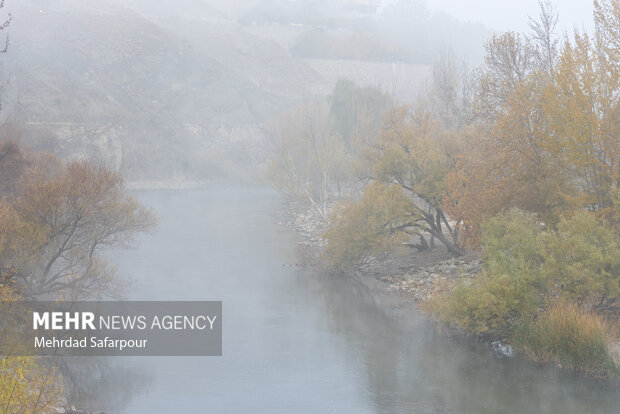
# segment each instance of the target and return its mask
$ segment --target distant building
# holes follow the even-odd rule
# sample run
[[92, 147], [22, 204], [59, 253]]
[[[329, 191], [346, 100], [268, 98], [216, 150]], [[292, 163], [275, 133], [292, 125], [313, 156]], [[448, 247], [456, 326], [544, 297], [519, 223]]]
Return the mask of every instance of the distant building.
[[384, 0], [341, 0], [342, 3], [347, 11], [354, 12], [359, 14], [372, 15], [376, 14], [377, 10], [382, 4]]

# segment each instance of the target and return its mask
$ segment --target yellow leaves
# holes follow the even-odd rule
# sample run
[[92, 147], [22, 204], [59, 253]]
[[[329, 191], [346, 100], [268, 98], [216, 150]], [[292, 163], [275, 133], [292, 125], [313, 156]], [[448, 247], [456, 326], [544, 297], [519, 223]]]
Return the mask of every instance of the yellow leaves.
[[526, 38], [516, 32], [508, 32], [498, 36], [493, 36], [486, 46], [485, 66], [477, 72], [477, 96], [474, 102], [474, 106], [479, 117], [485, 120], [491, 120], [500, 114], [510, 95], [531, 72], [533, 58], [531, 48]]
[[[0, 412], [9, 414], [44, 414], [61, 405], [63, 396], [62, 381], [55, 368], [47, 365], [43, 359], [26, 356], [17, 356], [13, 357], [0, 357]], [[0, 284], [0, 303], [8, 301], [18, 300], [18, 297], [13, 289], [7, 284]], [[16, 338], [6, 338], [6, 332], [0, 332], [0, 343], [7, 347], [9, 342], [13, 343]]]
[[603, 92], [602, 94], [608, 102], [607, 106], [612, 106], [612, 101], [618, 99], [617, 90], [620, 80], [620, 2], [617, 0], [594, 0], [594, 18], [596, 29], [595, 41], [598, 54], [599, 64], [601, 68], [600, 85]]
[[13, 205], [6, 200], [0, 200], [0, 274], [4, 279], [12, 277], [21, 270], [28, 267], [33, 262], [37, 252], [38, 252], [48, 236], [48, 232], [43, 228], [34, 224], [23, 220]]
[[[484, 124], [476, 131], [479, 135], [459, 159], [455, 169], [448, 178], [448, 211], [461, 225], [465, 242], [477, 247], [482, 223], [499, 213], [513, 207], [537, 213], [542, 221], [553, 227], [563, 212], [584, 209], [595, 211], [602, 217], [613, 217], [613, 195], [620, 183], [620, 87], [617, 61], [612, 63], [609, 58], [618, 55], [618, 39], [611, 39], [617, 35], [620, 23], [617, 0], [597, 3], [597, 29], [594, 43], [587, 34], [576, 33], [573, 41], [565, 40], [551, 78], [543, 71], [521, 65], [527, 59], [517, 51], [525, 46], [514, 35], [508, 34], [489, 43], [486, 69], [480, 83], [479, 105], [500, 105], [492, 117], [483, 116]], [[485, 83], [495, 77], [505, 80], [495, 90]], [[508, 57], [516, 59], [511, 65], [503, 65]]]
[[63, 396], [62, 381], [59, 377], [55, 368], [47, 366], [38, 359], [33, 357], [0, 357], [0, 412], [9, 414], [43, 414], [48, 413], [62, 404]]
[[[617, 184], [620, 177], [618, 166], [620, 162], [620, 140], [618, 134], [620, 130], [617, 125], [618, 97], [620, 86], [618, 82], [618, 67], [612, 68], [605, 60], [605, 54], [595, 48], [587, 35], [576, 34], [574, 44], [566, 42], [556, 69], [555, 83], [547, 88], [544, 109], [550, 130], [545, 146], [546, 150], [554, 154], [565, 174], [575, 185], [577, 192], [572, 194], [570, 201], [577, 207], [585, 207], [598, 212], [611, 206], [611, 192]], [[597, 36], [603, 35], [597, 31]]]
[[376, 182], [366, 186], [361, 201], [345, 203], [337, 210], [332, 218], [333, 225], [325, 235], [328, 241], [326, 252], [326, 257], [329, 264], [334, 270], [346, 270], [352, 266], [365, 254], [379, 254], [393, 249], [403, 240], [404, 234], [401, 230], [414, 224], [417, 218], [412, 214], [413, 209], [411, 201], [399, 186]]
[[440, 124], [424, 111], [413, 111], [408, 107], [393, 108], [386, 115], [385, 127], [367, 154], [367, 160], [375, 175], [380, 181], [398, 184], [437, 207], [441, 207], [445, 177], [454, 162], [455, 156], [460, 150], [460, 138], [454, 133], [443, 129]]
[[391, 144], [385, 148], [381, 157], [377, 161], [374, 166], [375, 174], [378, 178], [389, 182], [393, 177], [406, 176], [410, 168], [410, 161], [406, 152], [402, 147], [392, 144]]

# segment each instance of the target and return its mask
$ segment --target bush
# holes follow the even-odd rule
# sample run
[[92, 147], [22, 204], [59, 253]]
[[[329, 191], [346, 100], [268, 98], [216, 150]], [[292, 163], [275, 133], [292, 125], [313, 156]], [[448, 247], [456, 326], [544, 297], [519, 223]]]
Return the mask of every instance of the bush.
[[516, 347], [537, 361], [553, 362], [561, 366], [572, 370], [604, 376], [611, 372], [618, 372], [608, 347], [607, 337], [607, 327], [600, 316], [583, 310], [575, 305], [564, 302], [558, 302], [551, 306], [535, 320], [525, 321], [515, 332], [513, 342]]
[[442, 295], [432, 307], [442, 320], [474, 334], [490, 334], [501, 337], [510, 336], [511, 330], [520, 323], [519, 319], [535, 316], [549, 298], [562, 299], [591, 310], [616, 312], [620, 291], [620, 244], [613, 231], [597, 222], [592, 213], [580, 212], [560, 222], [556, 231], [544, 231], [534, 215], [515, 210], [511, 210], [492, 219], [483, 228], [482, 253], [485, 269], [475, 280], [457, 284], [451, 293]]
[[538, 298], [535, 291], [522, 278], [506, 274], [496, 275], [485, 272], [472, 281], [468, 281], [457, 284], [451, 293], [439, 301], [434, 307], [441, 321], [455, 326], [467, 332], [482, 335], [489, 335], [494, 337], [505, 338], [509, 336], [515, 324], [520, 318], [534, 314], [538, 308]]
[[520, 318], [534, 315], [539, 309], [542, 299], [539, 294], [541, 283], [539, 270], [542, 259], [538, 251], [537, 239], [539, 230], [534, 216], [514, 209], [507, 213], [496, 217], [485, 226], [483, 234], [483, 257], [486, 268], [476, 279], [458, 283], [451, 293], [439, 299], [433, 307], [441, 320], [471, 333], [489, 335], [502, 338], [510, 336], [513, 328]]
[[613, 230], [598, 223], [593, 214], [585, 212], [579, 212], [569, 219], [563, 220], [559, 223], [557, 232], [551, 232], [541, 236], [540, 243], [545, 262], [542, 271], [546, 280], [550, 295], [558, 296], [589, 308], [599, 311], [607, 310], [613, 311], [620, 296], [620, 244]]
[[493, 274], [506, 274], [526, 277], [530, 276], [534, 279], [539, 279], [540, 266], [543, 261], [540, 251], [538, 241], [541, 232], [541, 228], [534, 214], [526, 213], [516, 209], [512, 209], [506, 213], [496, 216], [482, 227], [482, 258], [489, 271]]

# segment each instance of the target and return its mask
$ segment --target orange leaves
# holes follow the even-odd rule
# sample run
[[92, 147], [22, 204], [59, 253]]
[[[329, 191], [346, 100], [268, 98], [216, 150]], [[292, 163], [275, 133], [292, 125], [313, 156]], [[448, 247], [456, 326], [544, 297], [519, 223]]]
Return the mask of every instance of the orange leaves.
[[528, 45], [512, 34], [493, 39], [488, 47], [487, 65], [479, 79], [478, 110], [497, 108], [481, 114], [476, 138], [459, 159], [454, 170], [448, 175], [447, 209], [463, 228], [465, 241], [472, 246], [478, 245], [480, 225], [495, 215], [512, 207], [539, 214], [540, 219], [550, 225], [556, 224], [563, 212], [584, 209], [597, 212], [602, 217], [613, 217], [614, 199], [620, 185], [620, 80], [619, 67], [612, 57], [618, 56], [618, 39], [614, 38], [620, 24], [618, 0], [596, 3], [597, 25], [594, 42], [585, 34], [576, 33], [573, 42], [566, 39], [550, 77], [544, 68], [526, 67], [528, 51]]
[[[550, 85], [547, 91], [544, 109], [547, 116], [550, 130], [545, 149], [558, 157], [558, 164], [573, 183], [576, 191], [571, 198], [576, 207], [584, 207], [594, 211], [601, 211], [611, 207], [613, 190], [617, 188], [620, 177], [618, 166], [620, 162], [620, 142], [617, 116], [620, 87], [618, 80], [618, 74], [607, 71], [612, 67], [605, 61], [605, 54], [597, 50], [599, 46], [591, 42], [587, 35], [576, 34], [574, 44], [566, 43], [557, 66], [554, 85]], [[602, 29], [597, 26], [597, 37]]]

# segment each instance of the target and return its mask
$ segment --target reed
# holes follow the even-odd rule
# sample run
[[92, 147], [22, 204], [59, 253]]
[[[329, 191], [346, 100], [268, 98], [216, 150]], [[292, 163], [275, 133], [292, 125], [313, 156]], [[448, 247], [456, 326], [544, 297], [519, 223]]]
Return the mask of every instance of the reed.
[[608, 328], [604, 321], [599, 315], [583, 310], [576, 305], [563, 302], [558, 302], [553, 304], [535, 320], [524, 322], [519, 328], [515, 330], [513, 342], [521, 351], [538, 361], [553, 362], [568, 369], [594, 374], [600, 376], [606, 376], [611, 373], [617, 373], [618, 369], [611, 354], [608, 343]]

